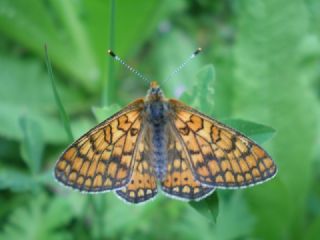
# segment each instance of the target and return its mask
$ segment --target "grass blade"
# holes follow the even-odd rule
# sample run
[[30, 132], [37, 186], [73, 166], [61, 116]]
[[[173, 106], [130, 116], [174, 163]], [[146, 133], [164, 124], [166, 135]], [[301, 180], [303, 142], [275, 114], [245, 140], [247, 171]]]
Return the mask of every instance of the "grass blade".
[[[109, 68], [108, 77], [104, 79], [103, 85], [102, 96], [102, 105], [105, 106], [113, 102], [115, 98], [115, 87], [116, 89], [114, 78], [114, 59], [110, 57], [108, 62]], [[110, 0], [110, 8], [109, 29], [109, 49], [110, 49], [114, 50], [115, 26], [115, 12], [116, 4], [114, 0]]]
[[74, 139], [70, 125], [70, 121], [63, 106], [62, 101], [61, 102], [55, 83], [52, 68], [48, 54], [47, 44], [46, 46], [45, 44], [45, 55], [46, 63], [48, 71], [49, 76], [51, 81], [53, 91], [55, 100], [58, 107], [62, 122], [64, 126], [66, 132], [71, 143]]

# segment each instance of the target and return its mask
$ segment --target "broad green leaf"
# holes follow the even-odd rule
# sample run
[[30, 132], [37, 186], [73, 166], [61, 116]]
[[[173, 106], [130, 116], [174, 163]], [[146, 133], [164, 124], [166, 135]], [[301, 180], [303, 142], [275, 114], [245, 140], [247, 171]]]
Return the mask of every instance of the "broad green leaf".
[[37, 183], [48, 186], [53, 187], [51, 186], [56, 186], [57, 182], [55, 180], [53, 174], [54, 176], [53, 172], [54, 174], [53, 164], [52, 167], [43, 171], [36, 176]]
[[[158, 209], [156, 206], [160, 206], [157, 200], [153, 202], [139, 206], [132, 205], [125, 203], [118, 198], [112, 194], [104, 196], [93, 196], [95, 204], [95, 208], [99, 205], [102, 207], [108, 206], [107, 210], [103, 212], [103, 218], [99, 219], [100, 217], [97, 212], [93, 212], [92, 219], [95, 224], [92, 227], [94, 232], [96, 236], [100, 235], [101, 226], [96, 225], [99, 224], [103, 224], [103, 230], [101, 238], [116, 238], [120, 237], [130, 236], [130, 233], [134, 233], [137, 228], [142, 225], [148, 225], [148, 222], [154, 213], [156, 213]], [[117, 216], [127, 216], [123, 218]], [[96, 208], [100, 210], [100, 207]]]
[[39, 239], [60, 240], [58, 239], [67, 240], [72, 239], [69, 232], [59, 229], [69, 223], [73, 215], [71, 210], [66, 202], [63, 198], [54, 198], [50, 202], [48, 197], [42, 194], [39, 194], [28, 201], [26, 206], [20, 207], [14, 210], [10, 216], [7, 223], [3, 227], [0, 233], [0, 239], [21, 239], [32, 240]]
[[107, 107], [93, 107], [92, 110], [94, 114], [96, 119], [99, 123], [105, 120], [110, 117], [118, 111], [120, 110], [120, 106], [115, 104], [112, 105]]
[[23, 135], [23, 139], [21, 147], [21, 154], [29, 169], [33, 176], [34, 175], [38, 174], [40, 170], [42, 157], [43, 157], [44, 145], [42, 130], [38, 124], [24, 116], [20, 119], [20, 124]]
[[213, 234], [215, 237], [215, 239], [224, 240], [241, 239], [246, 237], [250, 235], [253, 230], [255, 222], [254, 216], [250, 212], [249, 207], [240, 191], [232, 192], [222, 190], [218, 192], [219, 200], [219, 215], [218, 213], [216, 224], [213, 228]]
[[[44, 61], [40, 61], [35, 58], [27, 59], [24, 60], [17, 57], [13, 57], [9, 55], [3, 54], [0, 57], [0, 82], [3, 86], [0, 90], [1, 103], [15, 104], [25, 108], [42, 111], [44, 113], [54, 113], [56, 110], [56, 106], [47, 70], [44, 64]], [[91, 104], [87, 97], [83, 96], [84, 93], [74, 88], [77, 86], [69, 86], [64, 83], [57, 81], [56, 85], [59, 90], [61, 99], [68, 111], [74, 113]]]
[[[66, 202], [66, 197], [60, 196], [52, 198], [50, 201], [46, 201], [49, 203], [47, 208], [45, 214], [46, 221], [45, 226], [48, 230], [54, 230], [64, 226], [69, 223], [74, 215], [74, 210], [71, 203], [67, 201]], [[79, 199], [77, 200], [73, 199], [75, 203], [75, 201], [79, 201]]]
[[309, 84], [312, 79], [314, 68], [301, 72], [299, 67], [303, 59], [300, 53], [296, 51], [307, 35], [309, 30], [309, 16], [305, 5], [305, 1], [299, 0], [292, 1], [289, 8], [286, 0], [274, 1], [250, 0], [239, 2], [237, 9], [238, 18], [236, 24], [238, 33], [234, 51], [235, 63], [234, 102], [233, 107], [234, 115], [238, 118], [243, 118], [258, 122], [263, 122], [277, 129], [277, 134], [270, 143], [268, 149], [279, 168], [279, 172], [276, 178], [269, 183], [264, 184], [260, 187], [246, 191], [246, 196], [257, 219], [255, 234], [257, 238], [275, 239], [288, 238], [303, 239], [303, 231], [300, 219], [304, 217], [306, 195], [310, 186], [311, 166], [313, 155], [313, 151], [316, 134], [314, 130], [318, 124], [316, 118], [319, 109], [315, 105], [315, 99]]
[[192, 201], [189, 203], [191, 207], [192, 207], [196, 210], [201, 214], [207, 218], [210, 222], [215, 223], [219, 212], [219, 201], [217, 193], [214, 193], [204, 199], [199, 201]]
[[16, 150], [19, 148], [20, 143], [16, 143], [18, 142], [7, 140], [9, 139], [0, 138], [0, 169], [3, 163], [4, 164], [5, 160], [12, 163], [16, 162], [21, 160], [20, 157], [21, 156], [19, 151]]
[[173, 226], [169, 225], [168, 226], [169, 229], [173, 229], [175, 231], [173, 232], [181, 233], [185, 233], [187, 234], [183, 234], [184, 239], [190, 240], [197, 239], [201, 239], [205, 240], [216, 239], [214, 235], [213, 229], [215, 225], [212, 222], [212, 220], [209, 220], [201, 214], [195, 212], [193, 209], [190, 208], [185, 210], [183, 216], [174, 223]]
[[2, 167], [0, 173], [0, 189], [9, 189], [14, 192], [19, 192], [35, 190], [38, 186], [36, 179], [28, 173], [20, 171], [15, 169], [11, 169]]
[[317, 240], [315, 239], [319, 238], [320, 232], [320, 216], [319, 216], [315, 219], [314, 219], [310, 226], [307, 230], [305, 234], [304, 239], [309, 240]]
[[[206, 213], [202, 215], [186, 211], [183, 219], [176, 223], [175, 229], [177, 229], [181, 232], [187, 232], [185, 239], [203, 239], [207, 240], [214, 239], [224, 240], [243, 239], [247, 239], [250, 235], [254, 228], [255, 221], [254, 216], [250, 211], [249, 207], [241, 191], [235, 191], [219, 190], [214, 195], [218, 196], [220, 204], [215, 206], [220, 210], [210, 213]], [[212, 221], [212, 217], [208, 219], [206, 215], [213, 215], [216, 217], [216, 221]], [[194, 206], [193, 202], [191, 206]]]
[[268, 126], [253, 122], [239, 119], [228, 119], [221, 121], [225, 124], [230, 127], [234, 128], [255, 141], [259, 144], [261, 144], [267, 141], [272, 138], [276, 131], [276, 130]]
[[66, 73], [73, 77], [88, 88], [92, 88], [97, 82], [100, 73], [93, 55], [91, 46], [87, 39], [87, 35], [81, 24], [80, 19], [72, 1], [57, 1], [31, 0], [27, 2], [20, 0], [13, 1], [7, 0], [0, 1], [1, 12], [0, 17], [0, 31], [7, 36], [36, 54], [42, 56], [44, 55], [43, 46], [46, 43], [52, 51], [52, 60], [53, 64]]
[[[18, 140], [22, 140], [23, 137], [20, 128], [19, 120], [22, 115], [26, 115], [33, 121], [37, 122], [41, 129], [43, 129], [43, 134], [45, 142], [51, 143], [55, 144], [68, 143], [67, 136], [59, 118], [55, 118], [41, 113], [37, 111], [28, 110], [24, 111], [24, 110], [17, 106], [5, 104], [0, 104], [0, 110], [2, 114], [0, 114], [0, 135], [9, 139]], [[86, 118], [80, 118], [70, 122], [75, 138], [79, 137], [88, 130], [94, 125], [93, 121]]]
[[232, 70], [234, 67], [233, 60], [234, 62], [232, 48], [228, 40], [224, 38], [225, 31], [227, 30], [227, 34], [232, 35], [227, 38], [234, 36], [235, 32], [228, 28], [232, 27], [227, 25], [230, 24], [229, 21], [234, 21], [230, 17], [225, 24], [218, 29], [219, 31], [220, 41], [217, 39], [208, 49], [204, 48], [203, 55], [205, 62], [214, 64], [215, 72], [215, 81], [213, 86], [214, 88], [215, 99], [214, 104], [214, 116], [221, 118], [228, 118], [232, 116], [233, 96], [234, 90], [235, 92], [233, 81], [234, 83], [234, 73]]
[[[22, 133], [20, 129], [19, 120], [22, 115], [28, 116], [32, 121], [36, 121], [40, 126], [43, 132], [44, 140], [51, 143], [57, 143], [66, 142], [67, 137], [58, 117], [54, 116], [57, 111], [57, 107], [55, 102], [47, 72], [43, 66], [36, 60], [22, 60], [4, 55], [0, 57], [0, 83], [3, 87], [0, 88], [0, 135], [10, 139], [22, 139]], [[57, 87], [60, 93], [61, 99], [69, 113], [76, 113], [83, 108], [89, 106], [90, 102], [83, 97], [79, 91], [70, 90], [66, 85], [57, 82]], [[79, 125], [83, 118], [77, 118], [74, 125]]]
[[320, 5], [319, 1], [315, 0], [308, 0], [307, 3], [307, 7], [310, 14], [311, 20], [310, 22], [313, 28], [313, 30], [317, 35], [319, 40], [320, 35], [320, 31], [317, 24], [320, 20]]
[[197, 80], [192, 83], [193, 87], [188, 90], [182, 95], [181, 99], [187, 104], [195, 108], [199, 111], [209, 116], [213, 116], [214, 104], [214, 91], [215, 75], [215, 71], [213, 65], [208, 65], [201, 68], [197, 75]]
[[0, 118], [0, 135], [8, 139], [15, 140], [22, 140], [23, 138], [21, 128], [19, 123], [19, 119], [20, 119], [22, 115], [27, 115], [32, 121], [36, 121], [43, 131], [43, 135], [46, 142], [57, 143], [66, 142], [67, 138], [63, 128], [59, 120], [48, 116], [38, 111], [34, 111], [30, 109], [27, 109], [22, 106], [6, 103], [0, 103], [0, 109], [1, 113]]

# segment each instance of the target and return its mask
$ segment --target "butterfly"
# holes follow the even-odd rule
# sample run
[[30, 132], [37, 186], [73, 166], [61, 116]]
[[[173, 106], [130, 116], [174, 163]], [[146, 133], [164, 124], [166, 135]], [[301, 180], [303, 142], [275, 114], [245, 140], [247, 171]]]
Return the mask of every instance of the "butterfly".
[[261, 183], [273, 177], [277, 171], [277, 167], [267, 152], [254, 142], [239, 132], [205, 115], [177, 100], [165, 98], [162, 91], [156, 82], [151, 82], [147, 97], [136, 100], [86, 133], [67, 148], [57, 162], [54, 171], [56, 179], [65, 185], [84, 192], [93, 193], [113, 191], [121, 198], [130, 203], [142, 203], [155, 197], [161, 191], [170, 197], [182, 200], [200, 200], [209, 195], [217, 188], [242, 188]]

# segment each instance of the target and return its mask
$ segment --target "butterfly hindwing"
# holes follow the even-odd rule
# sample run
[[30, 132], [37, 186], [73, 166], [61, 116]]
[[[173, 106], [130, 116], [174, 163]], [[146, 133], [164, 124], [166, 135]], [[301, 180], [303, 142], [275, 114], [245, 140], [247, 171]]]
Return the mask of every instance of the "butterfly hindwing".
[[130, 203], [139, 203], [144, 202], [153, 198], [157, 193], [157, 182], [154, 171], [153, 167], [151, 165], [151, 153], [147, 143], [143, 139], [139, 145], [136, 156], [135, 160], [135, 164], [131, 179], [127, 186], [121, 189], [116, 191], [116, 195], [117, 194], [126, 201]]
[[205, 185], [226, 188], [235, 188], [244, 187], [262, 182], [274, 176], [277, 170], [273, 161], [269, 155], [258, 145], [240, 133], [218, 122], [175, 100], [169, 100], [170, 105], [174, 113], [171, 121], [188, 154], [192, 171], [196, 179]]
[[142, 125], [141, 108], [143, 108], [143, 100], [139, 99], [97, 126], [85, 134], [70, 146], [69, 146], [56, 163], [55, 172], [56, 179], [65, 185], [87, 192], [97, 192], [110, 190], [120, 188], [128, 183], [131, 177], [134, 161], [136, 145], [139, 144], [139, 136], [141, 131]]
[[175, 135], [175, 132], [171, 131], [168, 134], [169, 138], [168, 155], [166, 174], [165, 178], [161, 184], [162, 190], [168, 195], [174, 198], [185, 200], [200, 200], [214, 191], [214, 187], [202, 186], [194, 177], [187, 160], [186, 153], [181, 144], [179, 140]]

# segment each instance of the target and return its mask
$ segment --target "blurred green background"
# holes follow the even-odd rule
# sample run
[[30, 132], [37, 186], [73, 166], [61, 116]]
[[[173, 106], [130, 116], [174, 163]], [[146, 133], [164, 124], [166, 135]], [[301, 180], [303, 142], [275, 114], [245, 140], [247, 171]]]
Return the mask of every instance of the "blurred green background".
[[[150, 1], [64, 0], [0, 0], [0, 239], [219, 239], [320, 239], [320, 138], [319, 123], [320, 101], [320, 2], [316, 0], [224, 0], [218, 1], [202, 0]], [[55, 161], [66, 146], [71, 143], [62, 123], [45, 63], [43, 46], [46, 42], [54, 72], [56, 86], [70, 121], [74, 138], [78, 137], [108, 115], [138, 97], [144, 96], [149, 84], [131, 73], [107, 56], [106, 52], [110, 47], [127, 62], [152, 79], [163, 80], [200, 45], [205, 51], [171, 80], [161, 86], [168, 97], [182, 97], [187, 103], [223, 121], [236, 122], [234, 126], [255, 139], [269, 151], [280, 169], [276, 178], [264, 184], [241, 190], [219, 190], [206, 200], [196, 204], [177, 201], [161, 196], [141, 206], [128, 205], [110, 193], [95, 195], [87, 195], [64, 188], [53, 180], [52, 171]]]

